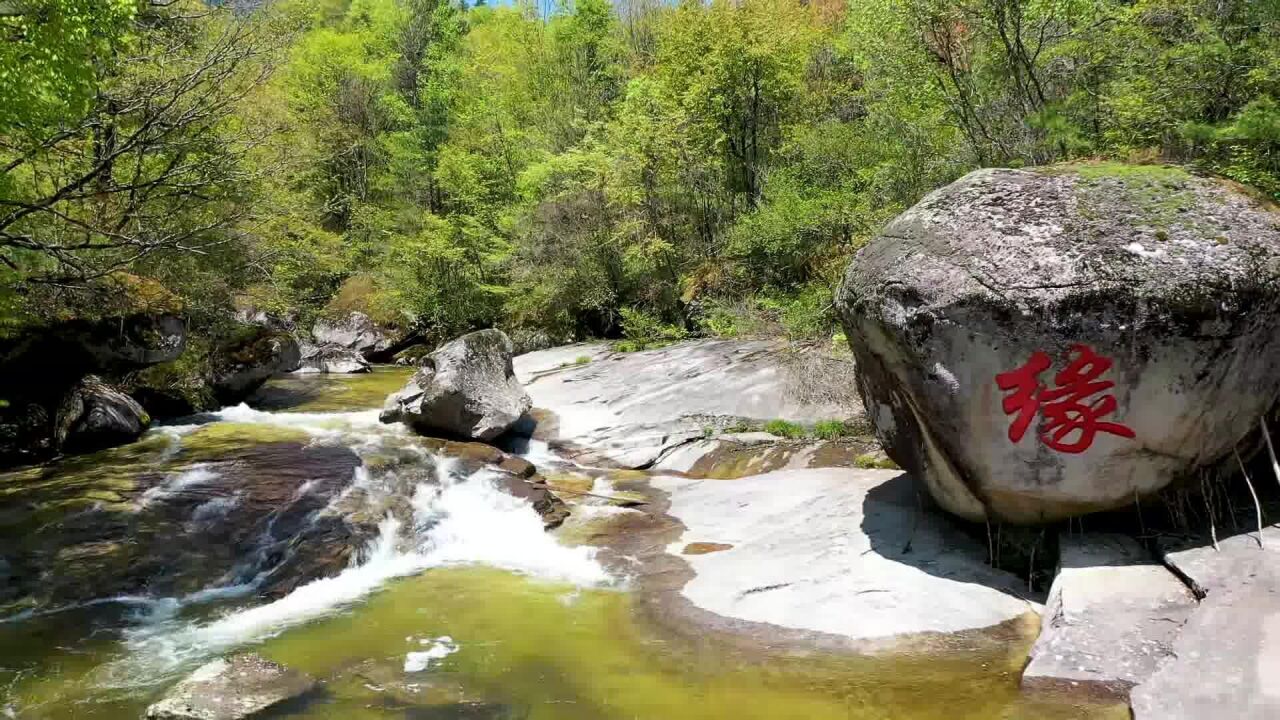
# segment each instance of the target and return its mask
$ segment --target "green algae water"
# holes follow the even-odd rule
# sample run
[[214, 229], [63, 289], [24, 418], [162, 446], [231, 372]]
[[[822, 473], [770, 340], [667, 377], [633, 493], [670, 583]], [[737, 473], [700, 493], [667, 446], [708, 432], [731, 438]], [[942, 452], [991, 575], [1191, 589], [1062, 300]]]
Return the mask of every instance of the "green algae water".
[[381, 407], [388, 396], [401, 388], [413, 373], [413, 367], [377, 366], [371, 372], [348, 375], [298, 374], [272, 379], [251, 398], [251, 404], [258, 409], [288, 412], [334, 412], [355, 411]]
[[[260, 648], [265, 655], [320, 676], [339, 678], [332, 697], [311, 707], [311, 718], [387, 718], [378, 707], [388, 691], [404, 707], [436, 708], [440, 714], [408, 714], [404, 717], [487, 717], [580, 720], [647, 718], [681, 720], [809, 718], [826, 719], [1056, 718], [1125, 717], [1104, 708], [1064, 707], [1027, 702], [1018, 695], [1017, 682], [1025, 647], [1006, 654], [940, 660], [931, 658], [743, 657], [707, 642], [695, 648], [648, 631], [636, 618], [629, 594], [539, 582], [488, 568], [447, 569], [399, 582], [358, 610], [277, 638]], [[423, 672], [403, 673], [405, 658], [428, 640], [447, 636], [457, 649]], [[488, 708], [483, 715], [466, 715], [469, 705]]]
[[[543, 582], [491, 568], [444, 568], [394, 582], [361, 605], [271, 638], [252, 648], [266, 656], [324, 679], [325, 691], [301, 707], [291, 708], [288, 717], [358, 720], [380, 718], [522, 718], [528, 720], [696, 720], [805, 718], [815, 720], [1072, 719], [1128, 717], [1125, 708], [1040, 704], [1019, 694], [1017, 679], [1026, 647], [1010, 648], [1008, 653], [942, 658], [741, 657], [705, 642], [695, 649], [653, 634], [637, 621], [628, 594]], [[80, 718], [139, 717], [155, 692], [120, 693], [76, 686], [93, 680], [94, 661], [113, 656], [112, 644], [88, 642], [47, 659], [43, 675], [9, 685], [19, 707], [33, 709], [19, 717]], [[420, 670], [406, 672], [407, 658], [446, 636], [456, 650]], [[59, 639], [52, 628], [29, 639], [31, 653]], [[0, 627], [0, 638], [8, 648], [16, 629]]]
[[[413, 492], [413, 520], [384, 523], [375, 547], [337, 576], [307, 584], [272, 602], [256, 584], [212, 581], [177, 592], [144, 592], [67, 605], [56, 612], [18, 603], [0, 615], [0, 718], [135, 718], [194, 667], [230, 652], [254, 651], [320, 679], [321, 690], [274, 713], [277, 717], [574, 720], [741, 720], [786, 718], [861, 720], [1108, 720], [1128, 717], [1123, 706], [1048, 702], [1019, 693], [1018, 678], [1027, 652], [1026, 641], [959, 654], [858, 657], [818, 653], [802, 656], [737, 651], [731, 642], [709, 634], [692, 643], [648, 624], [625, 580], [606, 576], [586, 548], [570, 546], [543, 532], [534, 511], [472, 478], [442, 479], [438, 488]], [[0, 475], [0, 521], [8, 543], [16, 527], [35, 533], [56, 515], [94, 510], [113, 520], [138, 514], [146, 493], [192, 481], [196, 471], [259, 484], [265, 474], [275, 482], [304, 484], [341, 464], [338, 452], [380, 458], [391, 448], [413, 448], [413, 438], [375, 421], [386, 387], [398, 388], [407, 373], [398, 370], [355, 377], [290, 379], [273, 383], [274, 389], [304, 383], [302, 390], [276, 395], [276, 412], [230, 408], [202, 425], [159, 429], [137, 444], [49, 466]], [[98, 556], [70, 553], [89, 576], [118, 553], [136, 565], [136, 543], [118, 542]], [[364, 469], [339, 468], [353, 488], [377, 487], [382, 477]], [[186, 517], [168, 520], [175, 545], [192, 521]]]

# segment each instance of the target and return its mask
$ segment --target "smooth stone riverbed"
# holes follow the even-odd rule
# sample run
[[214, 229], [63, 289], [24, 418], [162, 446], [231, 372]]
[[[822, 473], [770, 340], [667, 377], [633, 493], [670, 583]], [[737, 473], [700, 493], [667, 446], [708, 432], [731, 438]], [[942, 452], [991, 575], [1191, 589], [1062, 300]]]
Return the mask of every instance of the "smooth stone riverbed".
[[[615, 558], [608, 576], [579, 541], [607, 545], [611, 531], [625, 544], [628, 523], [587, 534], [571, 522], [551, 541], [533, 509], [506, 495], [467, 490], [469, 479], [453, 483], [457, 498], [428, 505], [446, 516], [427, 534], [428, 548], [408, 553], [383, 537], [356, 566], [274, 601], [236, 587], [182, 598], [120, 597], [47, 615], [12, 615], [0, 621], [0, 716], [57, 720], [135, 718], [189, 672], [216, 657], [251, 651], [316, 678], [321, 686], [303, 704], [285, 707], [286, 717], [339, 719], [680, 720], [952, 720], [1118, 720], [1128, 715], [1123, 706], [1041, 700], [1019, 693], [1018, 681], [1031, 633], [939, 651], [868, 656], [795, 646], [743, 645], [713, 622], [694, 633], [674, 632], [655, 612], [666, 606], [646, 600], [644, 580], [632, 578], [624, 558]], [[323, 415], [376, 408], [393, 373], [374, 373], [363, 377], [293, 378], [273, 382], [267, 391], [278, 390], [275, 417], [240, 409], [206, 430], [208, 442], [199, 443], [200, 462], [222, 452], [234, 457], [245, 420], [273, 436], [304, 431], [317, 446], [345, 444], [368, 461], [405, 462], [380, 456], [379, 446], [407, 441], [386, 428]], [[599, 478], [588, 486], [612, 495], [649, 487], [649, 475], [633, 471], [589, 470]], [[645, 522], [673, 524], [660, 503], [649, 503]], [[636, 509], [579, 507], [579, 517], [616, 509], [624, 519], [642, 516]], [[128, 458], [147, 458], [155, 449], [133, 456], [128, 446], [111, 471], [128, 475]], [[738, 547], [691, 557], [732, 556]]]

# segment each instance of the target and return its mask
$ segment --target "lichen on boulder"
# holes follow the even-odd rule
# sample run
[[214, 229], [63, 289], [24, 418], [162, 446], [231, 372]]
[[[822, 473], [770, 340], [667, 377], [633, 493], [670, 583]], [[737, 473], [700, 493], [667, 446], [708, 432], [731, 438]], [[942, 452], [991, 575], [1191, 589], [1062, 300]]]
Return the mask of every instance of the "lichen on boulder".
[[835, 304], [856, 359], [858, 385], [879, 437], [894, 460], [921, 481], [943, 508], [967, 518], [1033, 523], [1120, 507], [1223, 459], [1275, 403], [1280, 379], [1280, 213], [1241, 188], [1177, 168], [1090, 164], [1020, 170], [990, 169], [974, 172], [930, 195], [889, 224], [851, 263]]

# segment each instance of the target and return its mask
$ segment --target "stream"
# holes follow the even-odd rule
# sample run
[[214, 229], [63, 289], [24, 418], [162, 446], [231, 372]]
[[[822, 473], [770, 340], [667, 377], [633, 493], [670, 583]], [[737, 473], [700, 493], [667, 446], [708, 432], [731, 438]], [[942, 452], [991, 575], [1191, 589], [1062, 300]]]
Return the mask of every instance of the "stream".
[[[132, 446], [0, 474], [0, 539], [20, 545], [0, 553], [0, 588], [17, 588], [25, 572], [25, 591], [0, 594], [0, 718], [137, 718], [178, 679], [209, 660], [233, 651], [251, 650], [322, 680], [321, 690], [275, 714], [301, 718], [490, 718], [543, 720], [734, 719], [1078, 720], [1128, 717], [1124, 706], [1028, 698], [1017, 686], [1028, 647], [1022, 642], [934, 655], [853, 656], [789, 651], [785, 657], [746, 650], [714, 636], [679, 638], [646, 619], [625, 565], [610, 564], [568, 527], [548, 533], [531, 505], [500, 490], [492, 470], [473, 467], [401, 428], [378, 423], [377, 408], [407, 378], [407, 369], [380, 368], [368, 375], [291, 377], [272, 381], [251, 403], [153, 430]], [[571, 467], [537, 444], [526, 454], [545, 473], [554, 468], [588, 477], [587, 487], [609, 494], [609, 471]], [[337, 513], [365, 518], [357, 550], [336, 560], [318, 546], [348, 529], [331, 522]], [[340, 572], [294, 586], [280, 579], [308, 563], [341, 561]], [[36, 561], [61, 564], [55, 580], [37, 573]], [[574, 513], [604, 512], [588, 498], [573, 506]], [[115, 593], [112, 577], [130, 592]]]

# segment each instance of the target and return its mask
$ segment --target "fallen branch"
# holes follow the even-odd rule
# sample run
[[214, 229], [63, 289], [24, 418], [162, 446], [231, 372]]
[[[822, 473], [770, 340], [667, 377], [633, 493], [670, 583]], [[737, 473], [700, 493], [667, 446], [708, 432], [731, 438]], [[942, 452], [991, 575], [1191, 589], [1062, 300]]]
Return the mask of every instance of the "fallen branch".
[[1255, 512], [1258, 535], [1257, 541], [1260, 548], [1264, 548], [1264, 543], [1262, 533], [1263, 528], [1262, 523], [1262, 515], [1259, 500], [1241, 457], [1237, 449], [1233, 447], [1233, 452], [1240, 468], [1243, 477], [1252, 498], [1255, 508]]
[[1216, 552], [1220, 549], [1216, 532], [1215, 517], [1215, 512], [1212, 502], [1211, 494], [1212, 490], [1207, 478], [1207, 474], [1202, 470], [1201, 483], [1202, 498], [1206, 508], [1210, 528], [1212, 544]]

